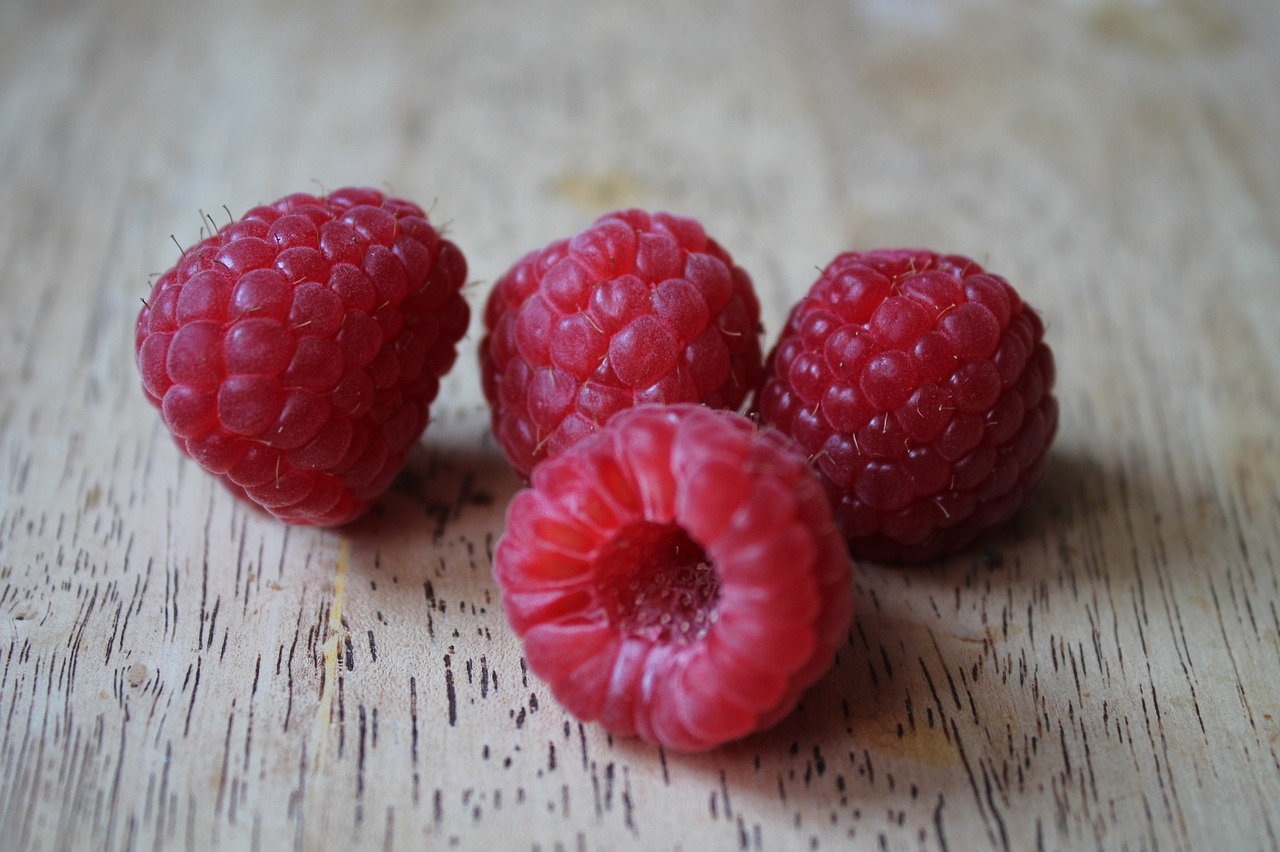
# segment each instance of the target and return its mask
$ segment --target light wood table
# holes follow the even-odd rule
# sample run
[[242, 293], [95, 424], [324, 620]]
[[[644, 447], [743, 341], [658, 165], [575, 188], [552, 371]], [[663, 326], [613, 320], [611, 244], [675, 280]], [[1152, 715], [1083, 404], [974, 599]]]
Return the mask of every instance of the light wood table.
[[[1280, 4], [1242, 0], [735, 2], [190, 2], [6, 0], [0, 13], [0, 849], [33, 849], [1035, 849], [1275, 849], [1280, 841], [1280, 452]], [[633, 205], [695, 214], [756, 279], [769, 343], [819, 267], [842, 249], [915, 244], [969, 254], [1012, 281], [1045, 317], [1058, 364], [1061, 426], [1046, 484], [1008, 528], [966, 553], [912, 571], [861, 564], [856, 581], [857, 619], [835, 668], [776, 729], [706, 755], [678, 756], [574, 722], [526, 670], [498, 603], [489, 560], [516, 483], [489, 434], [475, 355], [483, 297], [514, 259], [614, 208]], [[474, 325], [406, 473], [366, 519], [339, 531], [287, 529], [239, 503], [176, 452], [139, 390], [132, 350], [133, 320], [151, 279], [214, 220], [287, 193], [354, 184], [383, 186], [428, 205], [469, 257]]]

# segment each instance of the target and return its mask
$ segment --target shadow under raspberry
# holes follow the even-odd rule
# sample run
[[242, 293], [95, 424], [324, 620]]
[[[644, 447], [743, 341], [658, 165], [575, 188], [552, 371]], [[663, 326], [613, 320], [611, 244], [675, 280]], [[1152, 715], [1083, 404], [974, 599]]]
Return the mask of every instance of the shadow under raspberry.
[[505, 506], [520, 484], [499, 450], [437, 443], [428, 437], [412, 449], [404, 467], [388, 489], [361, 518], [344, 527], [343, 531], [355, 541], [384, 543], [408, 539], [423, 547], [438, 545], [450, 535], [473, 534], [481, 530], [500, 534]]

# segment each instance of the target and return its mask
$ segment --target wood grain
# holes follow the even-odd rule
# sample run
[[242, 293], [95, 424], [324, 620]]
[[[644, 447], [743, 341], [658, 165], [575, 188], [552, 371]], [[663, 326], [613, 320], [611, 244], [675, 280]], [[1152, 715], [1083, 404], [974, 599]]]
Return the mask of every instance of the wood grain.
[[[301, 7], [274, 0], [174, 4], [14, 0], [0, 7], [0, 541], [0, 849], [463, 849], [1274, 849], [1280, 846], [1280, 458], [1275, 430], [1280, 418], [1280, 160], [1280, 9], [1267, 3], [1111, 0], [814, 3], [324, 2]], [[696, 214], [756, 278], [770, 339], [819, 266], [843, 248], [919, 244], [971, 254], [1011, 279], [1045, 317], [1058, 362], [1062, 422], [1046, 485], [1009, 527], [969, 552], [911, 572], [864, 563], [856, 580], [858, 618], [833, 670], [776, 729], [704, 756], [678, 756], [574, 722], [528, 672], [501, 615], [489, 562], [515, 482], [489, 434], [474, 356], [478, 319], [406, 471], [370, 516], [339, 532], [284, 528], [239, 504], [178, 455], [136, 387], [131, 325], [150, 278], [199, 236], [203, 212], [219, 218], [290, 191], [349, 183], [379, 184], [423, 201], [469, 255], [475, 312], [493, 280], [520, 254], [623, 204]]]

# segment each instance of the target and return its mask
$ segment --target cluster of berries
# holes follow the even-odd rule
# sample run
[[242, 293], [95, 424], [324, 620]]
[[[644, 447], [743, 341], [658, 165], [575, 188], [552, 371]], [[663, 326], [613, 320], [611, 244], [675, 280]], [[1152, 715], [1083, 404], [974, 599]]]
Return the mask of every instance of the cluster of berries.
[[[1057, 422], [1053, 363], [1040, 320], [1008, 283], [965, 258], [919, 250], [849, 252], [836, 257], [795, 307], [766, 359], [761, 346], [760, 308], [749, 275], [690, 217], [630, 210], [605, 215], [581, 233], [524, 256], [496, 283], [486, 303], [479, 359], [494, 435], [516, 471], [530, 482], [511, 502], [493, 565], [507, 619], [522, 640], [530, 667], [577, 717], [678, 750], [704, 750], [768, 726], [794, 709], [802, 692], [827, 670], [852, 618], [851, 556], [911, 563], [953, 551], [1012, 514], [1041, 479]], [[242, 496], [289, 523], [332, 525], [352, 520], [389, 485], [427, 425], [429, 409], [468, 325], [463, 254], [412, 203], [368, 189], [343, 189], [323, 197], [295, 194], [254, 210], [191, 249], [156, 282], [137, 322], [136, 351], [143, 387], [184, 452]]]

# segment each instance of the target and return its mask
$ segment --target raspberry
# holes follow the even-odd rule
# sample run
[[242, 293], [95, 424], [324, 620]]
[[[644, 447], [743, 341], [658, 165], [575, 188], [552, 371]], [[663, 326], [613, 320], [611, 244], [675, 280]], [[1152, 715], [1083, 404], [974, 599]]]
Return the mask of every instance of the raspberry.
[[762, 422], [786, 431], [810, 455], [826, 482], [834, 513], [855, 555], [887, 561], [922, 561], [963, 547], [982, 531], [1007, 519], [1041, 480], [1057, 423], [1053, 356], [1043, 341], [1043, 323], [1004, 279], [987, 273], [970, 259], [918, 250], [882, 250], [838, 255], [792, 312], [766, 363], [766, 378], [756, 402]]
[[494, 567], [507, 619], [522, 641], [529, 666], [570, 713], [585, 721], [598, 721], [608, 730], [685, 752], [706, 749], [772, 725], [795, 707], [800, 694], [828, 669], [852, 617], [851, 563], [818, 477], [781, 432], [759, 428], [741, 414], [690, 404], [666, 406], [648, 404], [618, 414], [608, 425], [536, 467], [531, 486], [517, 494], [508, 509], [506, 530], [495, 551]]
[[695, 220], [670, 214], [628, 210], [605, 215], [580, 234], [526, 255], [497, 282], [488, 300], [484, 317], [486, 333], [479, 347], [485, 395], [491, 405], [493, 433], [513, 466], [525, 477], [542, 460], [598, 429], [620, 411], [644, 403], [701, 403], [714, 408], [738, 409], [759, 380], [762, 369], [758, 302], [749, 278]]
[[298, 193], [258, 207], [183, 253], [177, 265], [159, 277], [136, 322], [136, 356], [146, 396], [161, 412], [180, 449], [237, 494], [290, 524], [335, 525], [355, 518], [389, 485], [428, 423], [428, 408], [456, 357], [456, 345], [466, 330], [470, 310], [460, 294], [467, 267], [459, 248], [440, 237], [417, 205], [370, 189], [344, 188], [321, 198]]

